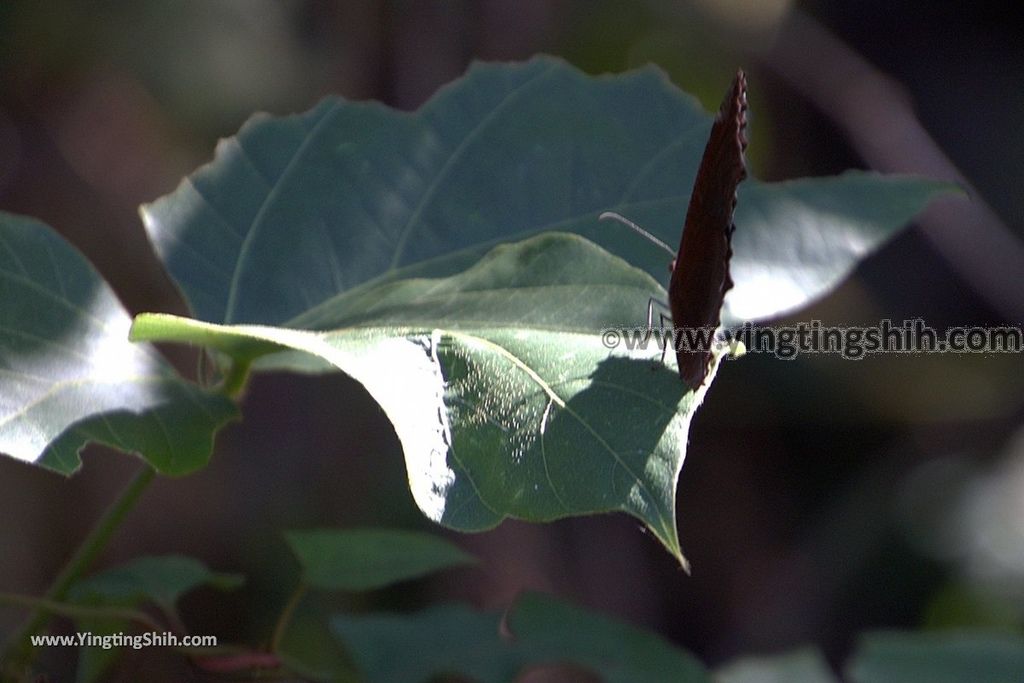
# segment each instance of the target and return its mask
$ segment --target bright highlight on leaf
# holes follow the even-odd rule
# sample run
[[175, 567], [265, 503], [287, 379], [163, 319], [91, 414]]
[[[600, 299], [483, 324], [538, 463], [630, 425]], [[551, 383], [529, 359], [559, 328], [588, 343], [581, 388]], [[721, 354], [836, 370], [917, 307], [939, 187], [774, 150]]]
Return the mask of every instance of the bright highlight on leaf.
[[31, 219], [0, 213], [0, 448], [0, 452], [68, 475], [80, 466], [78, 452], [88, 441], [102, 442], [123, 451], [138, 453], [161, 473], [182, 475], [205, 464], [212, 448], [213, 434], [237, 413], [229, 400], [209, 394], [179, 377], [151, 346], [129, 343], [130, 316], [86, 259], [45, 225]]

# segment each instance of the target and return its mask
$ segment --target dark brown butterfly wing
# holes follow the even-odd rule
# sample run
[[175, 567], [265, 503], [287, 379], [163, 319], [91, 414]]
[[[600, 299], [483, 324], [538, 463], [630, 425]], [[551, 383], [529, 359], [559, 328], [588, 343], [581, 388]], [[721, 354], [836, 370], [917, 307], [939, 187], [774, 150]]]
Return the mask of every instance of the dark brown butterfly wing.
[[[746, 175], [744, 152], [746, 145], [745, 130], [747, 105], [745, 73], [741, 70], [737, 74], [714, 122], [696, 178], [668, 291], [675, 330], [718, 329], [725, 292], [734, 284], [728, 274], [737, 186]], [[694, 390], [702, 385], [709, 370], [711, 350], [677, 351], [678, 368], [682, 380]]]

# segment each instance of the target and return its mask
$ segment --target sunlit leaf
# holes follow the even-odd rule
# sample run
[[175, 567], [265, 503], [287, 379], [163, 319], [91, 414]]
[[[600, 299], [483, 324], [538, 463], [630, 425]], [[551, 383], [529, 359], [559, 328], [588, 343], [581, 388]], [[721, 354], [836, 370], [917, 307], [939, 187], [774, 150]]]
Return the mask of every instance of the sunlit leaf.
[[[413, 495], [426, 516], [459, 529], [486, 529], [508, 515], [537, 521], [607, 510], [625, 510], [641, 518], [680, 560], [675, 530], [674, 493], [690, 417], [701, 397], [683, 392], [670, 367], [651, 373], [645, 367], [653, 354], [606, 353], [599, 335], [603, 327], [640, 325], [651, 297], [663, 299], [667, 257], [630, 231], [596, 220], [599, 212], [616, 209], [676, 245], [711, 118], [653, 67], [614, 77], [591, 78], [556, 59], [538, 58], [522, 64], [479, 64], [413, 114], [331, 97], [304, 114], [282, 118], [256, 117], [218, 147], [216, 159], [189, 177], [175, 192], [142, 209], [148, 234], [198, 319], [211, 323], [273, 325], [279, 330], [228, 330], [148, 319], [137, 331], [140, 338], [181, 340], [223, 346], [228, 335], [236, 358], [264, 353], [257, 341], [310, 353], [270, 355], [256, 367], [316, 371], [338, 368], [360, 380], [389, 416], [403, 445]], [[852, 172], [839, 177], [763, 185], [752, 179], [741, 187], [733, 265], [735, 287], [726, 300], [725, 321], [770, 315], [823, 295], [947, 184]], [[494, 245], [554, 230], [579, 233], [656, 277], [653, 281], [619, 263], [586, 274], [572, 268], [580, 256], [551, 249], [556, 243], [531, 243], [535, 251], [552, 250], [543, 267], [516, 274], [527, 255], [504, 261]], [[482, 278], [485, 290], [474, 296], [472, 277]], [[319, 336], [287, 330], [322, 330]]]
[[31, 219], [0, 213], [0, 448], [0, 452], [68, 474], [80, 467], [78, 452], [88, 441], [102, 442], [124, 451], [138, 453], [161, 473], [182, 474], [204, 465], [209, 456], [215, 431], [235, 415], [235, 408], [228, 399], [207, 393], [178, 376], [150, 345], [129, 343], [128, 332], [132, 320], [113, 293], [84, 257], [46, 226]]
[[[542, 57], [520, 64], [478, 64], [413, 114], [330, 97], [305, 114], [281, 118], [253, 117], [236, 136], [221, 142], [215, 162], [197, 171], [173, 193], [142, 209], [148, 233], [199, 319], [214, 322], [308, 326], [330, 324], [310, 312], [333, 297], [380, 278], [450, 275], [467, 267], [492, 245], [548, 230], [576, 231], [663, 280], [667, 272], [668, 256], [620, 226], [596, 222], [599, 212], [615, 209], [676, 246], [712, 118], [653, 66], [615, 77], [592, 78], [556, 59]], [[797, 307], [828, 292], [867, 254], [897, 231], [936, 194], [952, 186], [918, 178], [851, 172], [840, 176], [771, 184], [749, 180], [740, 186], [733, 260], [735, 287], [726, 299], [725, 322], [764, 317]]]
[[351, 325], [325, 333], [260, 326], [218, 326], [166, 315], [140, 315], [133, 328], [133, 338], [198, 343], [241, 358], [285, 348], [304, 351], [322, 359], [360, 381], [388, 415], [404, 448], [411, 489], [420, 509], [431, 519], [465, 531], [490, 528], [508, 516], [537, 521], [604, 511], [627, 511], [642, 520], [677, 558], [682, 559], [675, 527], [675, 483], [683, 460], [689, 419], [704, 392], [688, 392], [671, 364], [658, 363], [659, 352], [653, 341], [646, 350], [606, 349], [600, 336], [584, 330], [622, 324], [647, 300], [655, 284], [645, 274], [576, 235], [550, 234], [495, 249], [474, 267], [450, 278], [408, 280], [382, 284], [351, 306]]

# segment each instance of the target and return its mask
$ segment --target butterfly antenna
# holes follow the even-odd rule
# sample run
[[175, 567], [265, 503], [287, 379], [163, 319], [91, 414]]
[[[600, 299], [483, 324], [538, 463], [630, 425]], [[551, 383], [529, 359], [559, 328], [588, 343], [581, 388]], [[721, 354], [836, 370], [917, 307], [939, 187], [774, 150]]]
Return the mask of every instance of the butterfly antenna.
[[660, 247], [672, 256], [673, 260], [677, 256], [676, 251], [672, 249], [669, 245], [642, 228], [635, 223], [615, 212], [607, 211], [599, 215], [599, 220], [611, 219], [621, 223], [643, 236], [656, 245]]

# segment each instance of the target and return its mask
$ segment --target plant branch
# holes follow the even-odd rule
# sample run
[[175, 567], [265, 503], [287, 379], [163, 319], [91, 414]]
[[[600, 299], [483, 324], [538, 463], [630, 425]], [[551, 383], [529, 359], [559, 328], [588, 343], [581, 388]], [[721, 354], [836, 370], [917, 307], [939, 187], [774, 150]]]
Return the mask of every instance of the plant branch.
[[279, 616], [273, 632], [270, 647], [270, 652], [278, 653], [283, 638], [292, 619], [295, 610], [309, 588], [305, 581], [300, 581], [288, 600]]
[[794, 10], [780, 25], [774, 45], [759, 56], [765, 64], [811, 101], [845, 132], [850, 143], [871, 167], [886, 172], [914, 173], [955, 182], [968, 190], [971, 202], [959, 197], [937, 200], [916, 219], [924, 235], [958, 274], [1010, 321], [1024, 318], [1024, 307], [1020, 302], [1020, 284], [1024, 279], [1024, 247], [927, 132], [914, 113], [910, 94], [899, 84], [876, 69], [865, 59], [807, 14]]
[[55, 579], [41, 600], [35, 607], [22, 627], [12, 635], [5, 649], [4, 658], [7, 662], [29, 666], [35, 657], [30, 637], [38, 632], [50, 619], [52, 611], [42, 606], [46, 604], [58, 603], [65, 598], [69, 589], [93, 563], [108, 543], [113, 533], [136, 503], [141, 494], [152, 481], [157, 472], [147, 464], [133, 478], [92, 529]]
[[164, 631], [166, 627], [145, 613], [131, 608], [76, 604], [12, 593], [0, 593], [0, 605], [22, 606], [42, 611], [49, 615], [59, 615], [74, 619], [115, 619], [133, 622], [156, 631]]
[[233, 398], [237, 398], [241, 393], [245, 386], [251, 365], [251, 360], [232, 359], [223, 379], [221, 390], [226, 396]]

